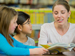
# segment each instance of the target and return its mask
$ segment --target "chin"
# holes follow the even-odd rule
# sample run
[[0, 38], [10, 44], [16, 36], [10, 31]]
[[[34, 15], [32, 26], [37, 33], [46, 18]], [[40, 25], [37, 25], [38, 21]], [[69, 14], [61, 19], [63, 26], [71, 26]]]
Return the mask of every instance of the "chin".
[[30, 35], [32, 32], [29, 32]]
[[29, 32], [30, 35], [32, 32]]
[[63, 23], [58, 23], [59, 25], [63, 25]]

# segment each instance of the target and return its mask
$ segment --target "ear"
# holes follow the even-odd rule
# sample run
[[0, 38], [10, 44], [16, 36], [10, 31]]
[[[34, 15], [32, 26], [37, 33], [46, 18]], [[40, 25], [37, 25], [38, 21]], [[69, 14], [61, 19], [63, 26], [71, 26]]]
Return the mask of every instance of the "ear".
[[22, 31], [22, 26], [20, 25], [18, 25], [18, 30], [21, 31]]
[[71, 11], [69, 11], [69, 13], [68, 17], [70, 17], [71, 13]]

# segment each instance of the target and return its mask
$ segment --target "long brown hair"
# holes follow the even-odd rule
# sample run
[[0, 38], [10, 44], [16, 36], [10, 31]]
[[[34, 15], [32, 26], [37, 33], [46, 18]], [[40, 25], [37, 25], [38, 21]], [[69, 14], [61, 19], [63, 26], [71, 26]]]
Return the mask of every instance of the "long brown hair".
[[67, 10], [68, 13], [70, 11], [70, 7], [67, 1], [65, 0], [58, 0], [53, 4], [52, 11], [53, 11], [55, 6], [58, 5], [63, 5]]
[[1, 6], [0, 9], [0, 33], [4, 35], [10, 45], [13, 46], [12, 42], [13, 44], [13, 40], [9, 35], [9, 31], [8, 33], [9, 29], [10, 22], [14, 16], [18, 15], [16, 11], [13, 9], [5, 6]]

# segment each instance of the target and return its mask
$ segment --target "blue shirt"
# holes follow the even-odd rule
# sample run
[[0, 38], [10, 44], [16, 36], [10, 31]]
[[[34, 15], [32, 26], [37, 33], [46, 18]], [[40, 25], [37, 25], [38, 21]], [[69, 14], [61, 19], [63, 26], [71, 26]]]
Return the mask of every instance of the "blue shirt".
[[8, 42], [6, 38], [0, 33], [0, 54], [7, 55], [30, 55], [30, 53], [29, 49], [32, 48], [30, 49], [37, 48], [39, 48], [35, 46], [31, 46], [25, 45], [19, 42], [11, 36], [11, 37], [13, 40], [13, 45], [14, 47], [11, 46]]

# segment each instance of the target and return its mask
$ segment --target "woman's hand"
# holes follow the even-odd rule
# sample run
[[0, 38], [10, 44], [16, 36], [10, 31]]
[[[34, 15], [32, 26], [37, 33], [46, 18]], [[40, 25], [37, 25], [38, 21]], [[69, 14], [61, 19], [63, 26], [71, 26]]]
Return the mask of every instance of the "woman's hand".
[[75, 46], [73, 49], [75, 53]]
[[33, 49], [28, 49], [30, 50], [30, 54], [45, 54], [48, 50], [44, 48], [35, 48]]
[[48, 44], [47, 42], [48, 45], [53, 44], [49, 42]]

